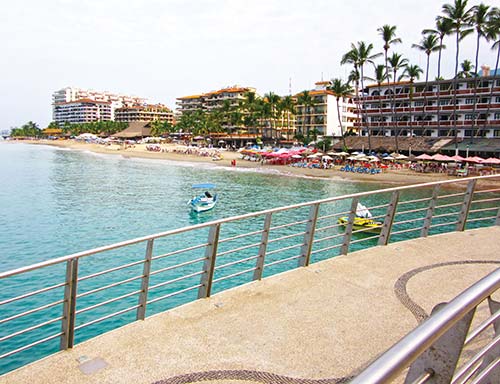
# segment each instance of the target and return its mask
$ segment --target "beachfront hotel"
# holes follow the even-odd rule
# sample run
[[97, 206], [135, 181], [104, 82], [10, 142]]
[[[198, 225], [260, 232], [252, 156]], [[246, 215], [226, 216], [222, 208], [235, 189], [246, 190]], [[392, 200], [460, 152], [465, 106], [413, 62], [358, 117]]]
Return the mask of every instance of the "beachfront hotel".
[[[306, 137], [310, 136], [314, 131], [318, 136], [335, 137], [341, 137], [342, 135], [338, 116], [336, 96], [327, 88], [331, 85], [331, 81], [320, 81], [315, 83], [315, 89], [308, 91], [312, 99], [311, 105], [298, 104], [297, 109], [296, 132]], [[358, 120], [354, 96], [339, 99], [339, 106], [340, 116], [344, 133], [350, 132], [357, 133], [358, 129], [355, 124]], [[302, 92], [296, 95], [297, 101], [304, 92]]]
[[126, 106], [119, 108], [115, 109], [115, 121], [122, 122], [147, 121], [165, 121], [171, 124], [174, 122], [174, 118], [172, 110], [166, 106], [162, 104], [147, 104], [145, 105], [140, 105]]
[[141, 97], [117, 94], [84, 89], [73, 87], [66, 87], [53, 93], [52, 97], [53, 115], [53, 120], [57, 123], [83, 123], [95, 121], [100, 121], [115, 120], [115, 110], [125, 106], [142, 105], [146, 103], [146, 99]]
[[[365, 117], [363, 123], [358, 125], [363, 126], [362, 135], [366, 135], [368, 128], [373, 136], [408, 136], [455, 137], [455, 125], [457, 129], [457, 137], [461, 140], [474, 137], [500, 140], [500, 75], [491, 75], [488, 67], [483, 65], [482, 76], [475, 79], [471, 77], [458, 79], [456, 95], [453, 89], [455, 80], [451, 79], [437, 81], [421, 82], [410, 83], [408, 80], [394, 83], [373, 84], [366, 87], [365, 97], [360, 96], [360, 101], [364, 106]], [[478, 85], [476, 92], [473, 85], [476, 79]]]

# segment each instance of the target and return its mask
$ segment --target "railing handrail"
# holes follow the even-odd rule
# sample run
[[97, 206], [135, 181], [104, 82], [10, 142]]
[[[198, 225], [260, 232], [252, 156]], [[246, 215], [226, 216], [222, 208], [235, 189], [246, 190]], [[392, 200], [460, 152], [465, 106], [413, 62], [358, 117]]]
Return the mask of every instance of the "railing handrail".
[[392, 380], [413, 362], [426, 350], [431, 346], [467, 313], [500, 288], [500, 268], [498, 268], [450, 301], [450, 302], [405, 336], [373, 362], [349, 383], [354, 384], [379, 384], [386, 383]]
[[99, 253], [155, 239], [178, 234], [211, 226], [241, 220], [273, 213], [315, 205], [353, 198], [357, 198], [366, 196], [427, 187], [439, 185], [462, 183], [474, 180], [500, 178], [500, 175], [486, 175], [457, 179], [431, 182], [394, 187], [371, 191], [361, 192], [328, 198], [302, 203], [265, 210], [227, 218], [220, 219], [208, 222], [166, 231], [100, 247], [52, 259], [11, 270], [10, 271], [0, 272], [0, 279], [61, 263], [65, 262], [72, 259], [77, 259]]

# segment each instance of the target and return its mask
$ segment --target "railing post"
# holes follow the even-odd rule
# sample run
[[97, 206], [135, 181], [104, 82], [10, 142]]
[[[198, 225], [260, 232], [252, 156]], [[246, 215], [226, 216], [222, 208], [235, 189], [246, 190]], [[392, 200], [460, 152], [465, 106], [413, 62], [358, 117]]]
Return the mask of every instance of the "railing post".
[[[475, 312], [475, 308], [467, 313], [445, 333], [430, 347], [419, 356], [411, 365], [405, 380], [405, 384], [410, 383], [415, 383], [417, 378], [425, 371], [430, 372], [434, 372], [434, 374], [428, 382], [434, 384], [449, 384], [454, 375], [458, 360], [462, 351], [467, 334]], [[431, 316], [447, 304], [442, 303], [435, 306], [432, 311]]]
[[256, 263], [256, 268], [253, 275], [253, 280], [260, 280], [262, 277], [264, 267], [264, 263], [267, 247], [269, 235], [270, 228], [272, 219], [272, 213], [268, 213], [265, 218], [263, 231], [261, 238], [261, 244], [260, 244], [258, 257]]
[[141, 291], [138, 302], [139, 306], [137, 309], [136, 320], [144, 320], [146, 315], [147, 297], [148, 297], [149, 281], [151, 266], [151, 262], [152, 258], [153, 250], [154, 239], [150, 239], [147, 243], [145, 258], [143, 268], [143, 273], [141, 281]]
[[439, 194], [440, 189], [440, 185], [436, 185], [433, 190], [432, 196], [430, 200], [428, 208], [426, 212], [426, 216], [423, 225], [421, 232], [421, 237], [427, 237], [428, 235], [432, 220], [437, 201], [437, 198]]
[[71, 259], [66, 262], [66, 284], [64, 292], [63, 317], [61, 327], [62, 334], [60, 341], [60, 350], [65, 350], [74, 346], [74, 332], [76, 316], [76, 300], [78, 276], [78, 258]]
[[500, 209], [499, 207], [497, 214], [495, 222], [495, 225], [500, 226]]
[[303, 267], [309, 265], [312, 248], [315, 232], [316, 223], [319, 210], [319, 204], [313, 204], [310, 208], [308, 223], [307, 224], [304, 238], [304, 242], [301, 248], [301, 256], [298, 260], [298, 265]]
[[343, 241], [342, 245], [340, 249], [340, 254], [345, 256], [348, 252], [351, 239], [354, 222], [356, 213], [357, 206], [359, 201], [359, 198], [353, 198], [351, 205], [351, 207], [348, 219], [348, 223], [344, 234]]
[[465, 229], [466, 223], [468, 216], [469, 211], [473, 196], [476, 183], [476, 178], [468, 183], [466, 192], [464, 198], [456, 228], [456, 231], [464, 231]]
[[215, 224], [210, 227], [208, 238], [208, 244], [206, 248], [205, 257], [205, 261], [203, 267], [203, 273], [201, 277], [200, 283], [201, 285], [198, 292], [198, 298], [203, 298], [210, 297], [213, 279], [216, 258], [220, 228], [220, 224]]
[[399, 199], [399, 191], [395, 191], [392, 195], [390, 203], [387, 210], [378, 243], [378, 245], [387, 245], [389, 242], [392, 226], [396, 212]]

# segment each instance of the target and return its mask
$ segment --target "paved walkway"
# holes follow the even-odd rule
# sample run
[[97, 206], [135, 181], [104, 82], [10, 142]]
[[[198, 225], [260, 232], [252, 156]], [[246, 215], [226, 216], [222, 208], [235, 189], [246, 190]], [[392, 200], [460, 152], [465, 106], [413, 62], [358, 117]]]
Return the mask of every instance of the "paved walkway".
[[204, 299], [126, 326], [78, 345], [72, 350], [62, 352], [0, 377], [0, 383], [198, 383], [270, 383], [311, 384], [342, 382], [416, 326], [437, 303], [449, 300], [483, 276], [500, 266], [500, 226], [415, 240], [357, 252], [292, 271]]

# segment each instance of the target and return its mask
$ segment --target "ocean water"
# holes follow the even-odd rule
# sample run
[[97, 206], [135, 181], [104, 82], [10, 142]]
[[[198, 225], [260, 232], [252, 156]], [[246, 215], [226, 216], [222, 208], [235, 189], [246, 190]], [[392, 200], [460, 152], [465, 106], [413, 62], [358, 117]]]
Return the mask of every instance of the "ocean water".
[[[223, 168], [208, 164], [125, 158], [121, 156], [97, 154], [36, 145], [0, 143], [0, 271], [5, 271], [77, 252], [134, 238], [241, 214], [358, 192], [379, 189], [385, 186], [372, 183], [336, 182], [324, 179], [289, 177], [275, 173], [257, 172], [241, 168]], [[135, 310], [86, 326], [89, 322], [137, 304], [137, 294], [125, 297], [121, 300], [87, 310], [98, 303], [133, 292], [140, 288], [140, 279], [90, 294], [84, 293], [142, 274], [142, 264], [129, 268], [79, 282], [76, 325], [75, 342], [80, 342], [134, 320]], [[62, 328], [59, 320], [35, 330], [24, 333], [2, 342], [1, 338], [23, 329], [61, 316], [63, 287], [42, 294], [1, 306], [0, 325], [0, 355], [59, 332]], [[147, 298], [159, 300], [148, 305], [147, 316], [196, 299], [196, 290], [169, 297], [172, 292], [182, 290], [199, 283], [200, 275], [167, 285], [161, 285], [178, 277], [199, 272], [203, 264], [189, 262], [203, 254], [203, 248], [189, 253], [154, 261], [154, 270], [168, 269], [151, 277], [150, 286], [159, 285]], [[31, 291], [64, 282], [65, 265], [57, 265], [0, 282], [0, 302]], [[82, 259], [79, 265], [79, 277], [143, 259], [144, 243]], [[200, 214], [191, 213], [187, 204], [192, 194], [191, 184], [206, 182], [216, 183], [220, 201], [214, 210]], [[0, 374], [57, 351], [59, 346], [58, 337], [47, 342], [0, 360]], [[251, 281], [251, 274], [243, 274], [233, 278], [226, 276], [253, 266], [256, 260], [216, 270], [213, 293]], [[155, 241], [155, 255], [171, 251], [172, 247], [182, 248], [206, 242], [207, 230]], [[261, 229], [263, 224], [261, 217], [221, 229], [221, 239]], [[281, 254], [277, 251], [297, 244], [302, 238], [288, 239], [270, 244], [267, 250], [275, 253], [266, 258], [268, 263], [296, 254], [298, 249], [291, 249]], [[307, 219], [308, 208], [273, 216], [273, 225]], [[329, 251], [322, 252], [320, 248], [340, 242], [342, 238], [338, 237], [323, 245], [315, 244], [312, 262], [335, 256]], [[228, 254], [220, 257], [219, 265], [256, 254], [254, 249], [244, 249], [236, 255]], [[296, 266], [297, 260], [265, 268], [264, 277]], [[2, 320], [39, 306], [53, 304], [46, 309], [8, 322]], [[343, 202], [339, 205], [325, 206], [321, 215], [348, 210], [350, 202]], [[242, 239], [219, 245], [219, 253], [245, 245]], [[416, 190], [404, 196], [407, 201], [430, 196], [430, 191]], [[352, 245], [351, 250], [376, 245], [376, 238]], [[418, 236], [418, 231], [394, 236], [395, 241]], [[382, 204], [378, 197], [363, 201], [368, 207]], [[421, 224], [402, 219], [402, 229]], [[169, 270], [170, 265], [188, 263], [182, 270]], [[298, 229], [284, 228], [279, 235], [285, 237]], [[341, 233], [339, 229], [317, 235], [326, 237]], [[442, 226], [435, 232], [452, 230], [452, 226]], [[450, 212], [452, 220], [456, 206], [439, 212]], [[373, 214], [384, 214], [383, 209], [374, 209]], [[247, 241], [259, 243], [259, 235]], [[474, 226], [491, 224], [476, 222]], [[451, 198], [450, 203], [461, 201]]]

